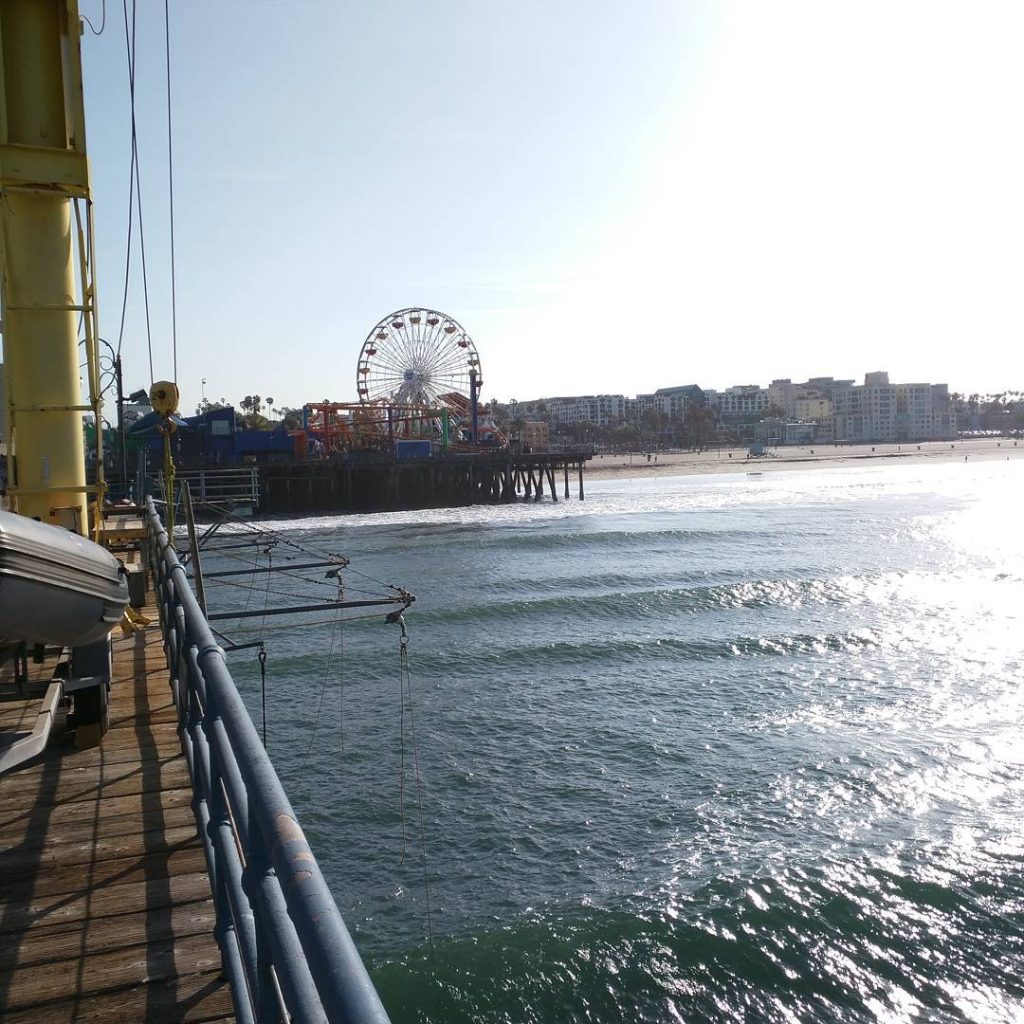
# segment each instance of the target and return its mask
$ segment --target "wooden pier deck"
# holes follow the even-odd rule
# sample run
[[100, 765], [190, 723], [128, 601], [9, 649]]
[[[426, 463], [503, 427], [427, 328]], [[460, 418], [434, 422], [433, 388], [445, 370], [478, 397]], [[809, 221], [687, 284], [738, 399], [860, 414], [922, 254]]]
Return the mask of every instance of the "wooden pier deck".
[[[5, 1024], [56, 1024], [66, 1022], [227, 1022], [234, 1016], [214, 934], [214, 912], [204, 856], [190, 804], [192, 792], [180, 745], [159, 628], [155, 624], [129, 638], [116, 631], [110, 706], [111, 726], [100, 746], [77, 751], [59, 734], [36, 762], [0, 778], [0, 1015]], [[29, 668], [41, 677], [31, 682], [24, 697], [18, 694], [8, 665], [0, 679], [0, 732], [30, 728], [54, 662]]]

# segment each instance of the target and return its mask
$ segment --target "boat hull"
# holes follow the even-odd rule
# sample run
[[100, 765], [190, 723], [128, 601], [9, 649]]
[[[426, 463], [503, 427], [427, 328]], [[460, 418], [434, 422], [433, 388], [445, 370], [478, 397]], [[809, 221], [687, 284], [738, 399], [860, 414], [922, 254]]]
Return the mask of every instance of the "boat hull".
[[6, 512], [0, 512], [0, 644], [22, 643], [78, 646], [103, 639], [121, 619], [129, 599], [127, 579], [123, 564], [104, 548], [70, 531]]

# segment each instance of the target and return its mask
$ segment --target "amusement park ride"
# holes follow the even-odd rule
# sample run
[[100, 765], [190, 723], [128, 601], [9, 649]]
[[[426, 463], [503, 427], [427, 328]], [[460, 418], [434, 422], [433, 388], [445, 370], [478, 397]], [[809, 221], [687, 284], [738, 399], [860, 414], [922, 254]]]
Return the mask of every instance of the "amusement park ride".
[[477, 447], [507, 447], [508, 440], [489, 415], [480, 411], [478, 399], [482, 383], [479, 355], [473, 340], [457, 320], [436, 310], [408, 307], [386, 316], [371, 329], [360, 351], [356, 376], [358, 403], [311, 402], [304, 407], [304, 431], [319, 440], [326, 456], [356, 449], [392, 448], [396, 441], [423, 441], [439, 444], [442, 450]]

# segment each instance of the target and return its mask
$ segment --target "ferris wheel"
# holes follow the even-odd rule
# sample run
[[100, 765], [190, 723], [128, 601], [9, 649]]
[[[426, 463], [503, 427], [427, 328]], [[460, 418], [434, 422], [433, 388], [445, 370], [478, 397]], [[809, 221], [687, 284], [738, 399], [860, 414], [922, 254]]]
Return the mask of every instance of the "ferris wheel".
[[463, 327], [453, 318], [434, 310], [419, 308], [407, 308], [391, 314], [380, 321], [370, 332], [361, 349], [357, 369], [357, 390], [360, 401], [365, 404], [386, 404], [414, 409], [431, 410], [443, 407], [460, 412], [468, 407], [470, 400], [470, 373], [475, 372], [478, 388], [480, 384], [480, 360], [474, 343]]

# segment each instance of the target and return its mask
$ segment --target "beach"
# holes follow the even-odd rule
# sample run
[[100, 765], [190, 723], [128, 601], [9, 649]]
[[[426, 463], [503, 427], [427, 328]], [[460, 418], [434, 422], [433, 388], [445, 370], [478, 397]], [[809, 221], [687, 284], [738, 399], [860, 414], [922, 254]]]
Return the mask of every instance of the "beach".
[[833, 443], [782, 447], [767, 450], [768, 454], [756, 457], [749, 455], [748, 447], [694, 451], [643, 452], [598, 454], [585, 465], [586, 477], [593, 479], [624, 477], [636, 475], [670, 475], [786, 471], [805, 469], [826, 469], [847, 466], [864, 466], [869, 463], [906, 465], [972, 461], [1013, 460], [1024, 457], [1024, 441], [1005, 438], [970, 438], [955, 441], [890, 444], [837, 445]]

